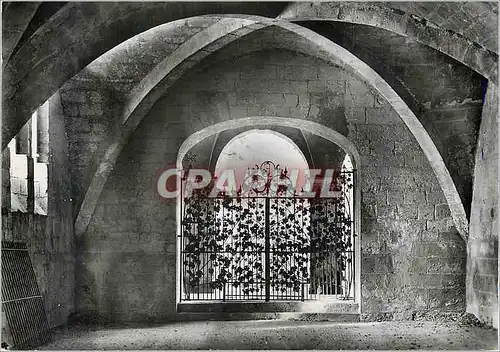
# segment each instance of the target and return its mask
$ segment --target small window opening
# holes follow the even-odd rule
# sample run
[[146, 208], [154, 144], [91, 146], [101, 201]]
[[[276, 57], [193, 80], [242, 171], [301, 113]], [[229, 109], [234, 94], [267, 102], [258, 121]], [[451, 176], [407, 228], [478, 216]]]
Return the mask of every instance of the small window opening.
[[16, 136], [12, 139], [8, 145], [10, 156], [10, 207], [12, 212], [34, 213], [41, 215], [47, 215], [48, 203], [48, 187], [49, 137], [48, 130], [49, 108], [49, 103], [47, 102], [33, 112], [31, 119], [24, 125]]

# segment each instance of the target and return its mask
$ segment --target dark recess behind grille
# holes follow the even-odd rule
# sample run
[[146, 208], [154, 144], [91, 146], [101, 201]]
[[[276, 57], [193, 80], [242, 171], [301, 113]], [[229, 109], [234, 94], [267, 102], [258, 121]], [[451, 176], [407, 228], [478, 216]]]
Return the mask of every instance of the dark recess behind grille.
[[1, 265], [2, 281], [2, 309], [5, 314], [10, 332], [14, 349], [32, 349], [51, 341], [51, 334], [45, 311], [44, 306], [26, 244], [21, 242], [10, 242], [2, 241], [2, 261]]

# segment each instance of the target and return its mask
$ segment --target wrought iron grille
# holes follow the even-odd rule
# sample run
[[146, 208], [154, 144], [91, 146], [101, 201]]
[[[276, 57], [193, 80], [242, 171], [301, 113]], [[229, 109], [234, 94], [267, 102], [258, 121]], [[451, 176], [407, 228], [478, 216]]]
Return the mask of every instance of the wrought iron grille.
[[39, 288], [26, 243], [20, 242], [16, 242], [2, 241], [2, 246], [1, 250], [2, 258], [2, 264], [1, 268], [2, 278], [2, 308], [5, 314], [10, 335], [14, 349], [23, 350], [33, 349], [50, 341], [52, 337], [50, 327], [46, 315], [42, 297]]
[[286, 189], [282, 189], [274, 196], [268, 196], [270, 183], [248, 195], [231, 197], [221, 194], [214, 198], [202, 191], [183, 201], [182, 213], [181, 250], [181, 301], [205, 301], [278, 300], [289, 301], [317, 299], [324, 296], [340, 299], [354, 299], [354, 227], [349, 194], [353, 194], [353, 171], [343, 171], [336, 175], [335, 184], [340, 196], [327, 198], [304, 198], [296, 196], [286, 196]]

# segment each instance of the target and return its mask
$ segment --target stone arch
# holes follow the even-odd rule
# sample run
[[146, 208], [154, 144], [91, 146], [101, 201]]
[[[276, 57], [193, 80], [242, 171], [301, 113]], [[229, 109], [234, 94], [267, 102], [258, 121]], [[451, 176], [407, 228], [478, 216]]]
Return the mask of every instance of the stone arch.
[[[208, 3], [158, 3], [152, 2], [148, 4], [130, 3], [124, 4], [110, 3], [104, 5], [100, 3], [69, 3], [64, 6], [29, 38], [10, 59], [5, 68], [3, 78], [3, 106], [2, 151], [28, 119], [30, 112], [45, 101], [70, 78], [102, 54], [135, 35], [158, 25], [184, 18], [209, 14], [245, 14], [268, 16], [280, 15], [282, 19], [294, 20], [303, 19], [333, 20], [379, 26], [396, 33], [400, 33], [442, 51], [497, 83], [498, 55], [455, 33], [436, 26], [429, 25], [401, 11], [385, 9], [373, 11], [373, 6], [354, 11], [354, 3], [343, 4], [342, 12], [331, 3], [297, 3], [283, 12], [282, 5], [274, 3], [227, 3], [223, 5], [215, 6]], [[65, 53], [65, 57], [54, 60], [61, 53]], [[454, 40], [460, 44], [450, 45]], [[321, 6], [320, 14], [316, 9]], [[127, 30], [118, 30], [121, 26]]]
[[[354, 181], [359, 186], [361, 178], [360, 170], [361, 164], [361, 158], [354, 144], [342, 134], [316, 122], [301, 119], [271, 116], [254, 116], [216, 123], [192, 134], [184, 141], [179, 149], [176, 165], [177, 169], [181, 170], [183, 159], [190, 149], [206, 138], [223, 131], [245, 127], [251, 127], [257, 125], [275, 125], [300, 129], [309, 132], [325, 139], [337, 145], [345, 151], [351, 158], [355, 172]], [[361, 263], [361, 207], [356, 205], [354, 214], [356, 239], [355, 246], [355, 271], [356, 275], [355, 280], [355, 300], [359, 305], [359, 311], [361, 311], [361, 287], [360, 283]], [[176, 211], [177, 237], [179, 240], [181, 215], [180, 210], [181, 199], [179, 194], [176, 199]], [[361, 188], [356, 186], [354, 197], [355, 204], [360, 204], [361, 200]], [[180, 297], [180, 289], [176, 288], [177, 302], [179, 302]], [[180, 273], [177, 269], [177, 275], [176, 282], [180, 282]], [[181, 187], [180, 180], [181, 179], [177, 178], [177, 190]], [[179, 242], [176, 247], [179, 248]]]
[[[36, 13], [41, 4], [40, 2], [24, 2], [22, 3], [10, 2], [3, 5], [3, 21], [2, 25], [3, 29], [2, 48], [2, 61], [3, 59], [2, 67], [5, 67], [15, 50], [23, 35], [29, 26], [30, 22]], [[21, 19], [19, 15], [22, 12], [22, 17]]]
[[[461, 236], [466, 240], [468, 235], [468, 222], [463, 205], [455, 185], [439, 151], [426, 130], [418, 119], [402, 98], [398, 95], [388, 83], [384, 80], [369, 66], [345, 49], [322, 36], [308, 29], [286, 21], [269, 19], [255, 16], [238, 16], [249, 20], [246, 25], [259, 28], [268, 25], [275, 25], [298, 35], [306, 41], [315, 45], [317, 54], [349, 70], [383, 96], [402, 119], [421, 147], [436, 175], [449, 207], [456, 227]], [[156, 101], [180, 75], [175, 70], [179, 67], [162, 62], [158, 66], [163, 65], [164, 71], [155, 70], [142, 81], [150, 82], [136, 92], [141, 97], [131, 96], [128, 105], [136, 108], [127, 108], [122, 130], [117, 138], [111, 143], [92, 180], [75, 222], [75, 229], [77, 236], [85, 232], [105, 183], [121, 151], [136, 128]], [[241, 25], [224, 30], [225, 21], [222, 21], [218, 30], [218, 36], [203, 34], [201, 38], [186, 43], [177, 50], [185, 50], [184, 54], [178, 53], [178, 57], [185, 57], [184, 61], [178, 60], [180, 64], [186, 64], [190, 67], [189, 59], [193, 51], [193, 45], [197, 45], [205, 58], [209, 53], [203, 53], [202, 49], [217, 38], [231, 35], [234, 30], [242, 29]], [[168, 76], [173, 72], [174, 76]]]
[[[236, 39], [252, 30], [250, 25], [254, 30], [263, 26], [255, 20], [248, 20], [244, 19], [240, 22], [231, 18], [225, 18], [207, 28], [182, 44], [173, 54], [174, 59], [170, 56], [162, 61], [145, 77], [141, 81], [131, 93], [123, 109], [121, 129], [116, 136], [112, 135], [109, 142], [109, 147], [101, 160], [84, 198], [75, 222], [75, 231], [77, 235], [81, 235], [85, 232], [105, 183], [126, 143], [153, 105], [178, 78], [192, 66], [211, 52], [202, 50], [209, 45], [216, 43], [220, 39], [226, 43], [225, 37], [231, 41]], [[192, 57], [197, 53], [199, 53], [196, 57]]]
[[449, 56], [472, 69], [493, 82], [497, 83], [498, 54], [487, 49], [460, 34], [429, 23], [428, 21], [402, 11], [391, 8], [385, 4], [346, 2], [317, 2], [313, 3], [301, 2], [296, 2], [289, 5], [278, 17], [292, 21], [337, 21], [367, 25], [384, 29], [412, 39], [437, 50]]

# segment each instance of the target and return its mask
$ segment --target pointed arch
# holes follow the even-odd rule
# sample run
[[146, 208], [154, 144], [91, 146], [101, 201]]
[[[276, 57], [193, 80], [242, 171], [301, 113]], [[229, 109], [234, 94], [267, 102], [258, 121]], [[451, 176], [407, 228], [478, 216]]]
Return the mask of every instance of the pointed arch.
[[[229, 36], [236, 37], [244, 35], [256, 29], [271, 25], [278, 26], [299, 36], [306, 42], [313, 44], [317, 51], [315, 54], [345, 68], [365, 82], [385, 98], [402, 119], [421, 147], [436, 175], [448, 204], [457, 230], [466, 241], [468, 234], [468, 222], [464, 207], [452, 178], [439, 151], [426, 130], [413, 112], [404, 101], [385, 80], [368, 65], [344, 48], [315, 32], [284, 20], [277, 20], [256, 16], [227, 16], [204, 31], [196, 35], [177, 49], [173, 54], [177, 61], [177, 65], [162, 62], [157, 66], [163, 69], [155, 69], [143, 80], [150, 84], [143, 84], [136, 93], [141, 96], [131, 95], [127, 106], [133, 107], [125, 110], [121, 134], [112, 142], [97, 170], [85, 197], [75, 223], [75, 230], [77, 235], [81, 235], [85, 232], [98, 201], [101, 192], [123, 148], [132, 134], [154, 104], [175, 81], [180, 76], [179, 71], [183, 72], [183, 65], [187, 65], [184, 69], [191, 68], [193, 64], [191, 56], [196, 47], [203, 54], [198, 60], [210, 54], [210, 52], [203, 52], [204, 48], [218, 39]], [[232, 27], [225, 19], [235, 19], [248, 21]], [[173, 71], [174, 75], [170, 76]]]

